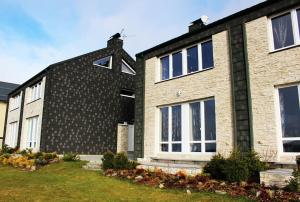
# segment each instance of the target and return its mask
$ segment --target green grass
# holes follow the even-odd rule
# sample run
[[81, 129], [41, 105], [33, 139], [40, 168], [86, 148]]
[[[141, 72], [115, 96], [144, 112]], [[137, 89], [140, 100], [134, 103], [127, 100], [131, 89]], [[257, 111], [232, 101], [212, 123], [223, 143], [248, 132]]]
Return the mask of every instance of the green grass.
[[27, 172], [6, 166], [0, 166], [0, 201], [85, 201], [149, 201], [153, 202], [158, 201], [170, 201], [174, 202], [179, 201], [181, 202], [186, 201], [232, 201], [247, 201], [246, 199], [238, 198], [231, 198], [227, 196], [218, 195], [214, 193], [199, 192], [187, 195], [184, 190], [163, 190], [147, 186], [134, 184], [127, 181], [103, 176], [95, 171], [89, 171], [82, 169], [83, 162], [65, 162], [63, 163], [53, 164], [34, 172]]

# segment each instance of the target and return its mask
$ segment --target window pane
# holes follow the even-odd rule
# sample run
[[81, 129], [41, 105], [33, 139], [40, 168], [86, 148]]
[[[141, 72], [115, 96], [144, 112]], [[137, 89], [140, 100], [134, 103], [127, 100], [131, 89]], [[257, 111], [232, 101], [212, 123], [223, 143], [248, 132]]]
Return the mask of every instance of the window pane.
[[292, 25], [291, 14], [289, 13], [272, 19], [272, 24], [274, 43], [274, 49], [278, 49], [284, 47], [289, 46], [294, 44], [293, 32]]
[[169, 77], [169, 56], [168, 56], [161, 58], [161, 66], [162, 76], [162, 80], [168, 79]]
[[201, 152], [201, 143], [193, 143], [195, 144], [191, 144], [191, 152]]
[[172, 144], [172, 152], [181, 152], [181, 144]]
[[216, 143], [206, 143], [205, 146], [205, 152], [216, 152]]
[[279, 89], [280, 107], [281, 118], [281, 122], [283, 137], [300, 137], [300, 111], [299, 102], [298, 87], [294, 86], [292, 87], [283, 88]]
[[201, 44], [202, 48], [202, 69], [205, 69], [210, 68], [214, 66], [213, 57], [213, 46], [212, 41], [209, 41]]
[[199, 69], [198, 66], [198, 48], [199, 47], [195, 46], [194, 47], [187, 49], [187, 69], [188, 73], [190, 73], [198, 70]]
[[191, 126], [192, 130], [191, 139], [193, 141], [200, 141], [201, 139], [201, 126], [200, 109], [200, 102], [196, 102], [198, 103], [192, 103], [190, 104], [191, 114]]
[[300, 140], [296, 140], [298, 141], [283, 141], [283, 148], [284, 152], [300, 152]]
[[168, 144], [162, 144], [161, 147], [161, 151], [166, 152], [168, 152]]
[[169, 118], [168, 107], [163, 108], [161, 109], [162, 121], [162, 126], [161, 130], [162, 132], [161, 141], [166, 142], [168, 142], [168, 140], [169, 126], [168, 128]]
[[205, 139], [208, 140], [216, 140], [216, 131], [215, 108], [215, 101], [213, 100], [208, 100], [204, 101], [205, 121]]
[[102, 58], [92, 63], [95, 65], [97, 65], [106, 67], [110, 67], [110, 60], [111, 56], [106, 56], [108, 57]]
[[179, 52], [177, 53], [176, 53], [172, 55], [173, 67], [173, 77], [179, 76], [182, 75], [182, 54], [183, 53]]
[[298, 24], [299, 34], [300, 36], [300, 9], [298, 9], [297, 12]]
[[178, 106], [172, 106], [172, 141], [181, 141], [181, 105], [176, 105]]

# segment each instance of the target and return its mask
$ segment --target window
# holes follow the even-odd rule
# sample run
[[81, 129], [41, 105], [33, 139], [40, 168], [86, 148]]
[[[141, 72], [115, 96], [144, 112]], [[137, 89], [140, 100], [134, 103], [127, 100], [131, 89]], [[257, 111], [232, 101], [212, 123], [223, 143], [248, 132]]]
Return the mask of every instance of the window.
[[[208, 100], [201, 101], [190, 103], [185, 103], [178, 105], [160, 108], [161, 119], [160, 134], [160, 151], [163, 152], [205, 153], [216, 153], [216, 133], [215, 102], [213, 98]], [[182, 125], [183, 120], [188, 127]]]
[[5, 139], [5, 144], [6, 144], [10, 147], [15, 148], [17, 146], [18, 134], [18, 122], [13, 122], [9, 124], [8, 129], [8, 135]]
[[132, 98], [135, 98], [135, 95], [133, 91], [125, 89], [122, 89], [120, 93], [120, 96]]
[[300, 152], [300, 98], [299, 94], [300, 90], [300, 86], [296, 86], [292, 86], [283, 88], [279, 88], [279, 96], [280, 110], [281, 124], [282, 136], [283, 152], [291, 152], [293, 153]]
[[133, 75], [137, 74], [136, 73], [132, 68], [133, 67], [129, 67], [131, 66], [123, 60], [122, 61], [122, 65], [121, 69], [122, 67], [122, 72], [125, 73]]
[[107, 68], [112, 69], [112, 56], [108, 56], [103, 58], [102, 58], [93, 62], [93, 65]]
[[[206, 41], [183, 50], [160, 58], [161, 80], [165, 80], [194, 72], [199, 71], [206, 69], [213, 68], [214, 64], [213, 59], [213, 45], [212, 40]], [[183, 59], [184, 56], [187, 59]]]
[[27, 147], [30, 148], [36, 148], [37, 146], [37, 141], [38, 127], [38, 123], [39, 117], [37, 116], [30, 118], [27, 119], [28, 128], [26, 129], [28, 130], [27, 137]]
[[277, 50], [295, 45], [300, 44], [300, 40], [299, 15], [299, 9], [297, 10], [294, 9], [284, 14], [271, 18], [272, 36], [272, 48], [273, 50]]
[[216, 127], [215, 122], [216, 124], [215, 115], [215, 101], [212, 99], [208, 100], [192, 103], [190, 105], [190, 120], [191, 118], [190, 124], [191, 130], [190, 141], [190, 152], [216, 152]]
[[41, 82], [38, 83], [34, 85], [35, 86], [30, 87], [30, 93], [29, 102], [32, 102], [41, 98], [42, 91], [41, 88]]
[[179, 53], [172, 54], [172, 59], [173, 69], [172, 67], [173, 71], [172, 76], [175, 77], [182, 75], [182, 54], [181, 52], [177, 52]]
[[161, 64], [162, 80], [170, 79], [169, 78], [169, 56], [167, 56], [162, 58], [161, 59]]
[[11, 98], [10, 105], [10, 110], [12, 110], [16, 109], [20, 107], [21, 99], [21, 98], [20, 94], [17, 95]]

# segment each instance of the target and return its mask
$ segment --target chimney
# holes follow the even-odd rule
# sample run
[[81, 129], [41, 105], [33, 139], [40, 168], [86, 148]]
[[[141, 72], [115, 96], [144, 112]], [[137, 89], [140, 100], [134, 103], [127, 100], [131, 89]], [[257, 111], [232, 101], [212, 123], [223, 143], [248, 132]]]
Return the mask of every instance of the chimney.
[[192, 32], [200, 29], [204, 27], [205, 25], [201, 18], [197, 20], [192, 22], [190, 26], [189, 27], [189, 32]]
[[107, 42], [107, 47], [115, 47], [122, 48], [123, 46], [123, 40], [119, 38], [121, 37], [120, 33], [116, 33], [115, 35], [111, 36], [109, 40]]

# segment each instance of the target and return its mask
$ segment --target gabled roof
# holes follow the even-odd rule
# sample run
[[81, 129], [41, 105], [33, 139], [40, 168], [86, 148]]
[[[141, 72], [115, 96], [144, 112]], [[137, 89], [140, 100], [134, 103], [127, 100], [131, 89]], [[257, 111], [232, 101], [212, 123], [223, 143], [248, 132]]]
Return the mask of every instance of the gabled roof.
[[11, 83], [3, 82], [0, 81], [0, 101], [7, 101], [8, 97], [8, 94], [19, 86], [20, 85]]

